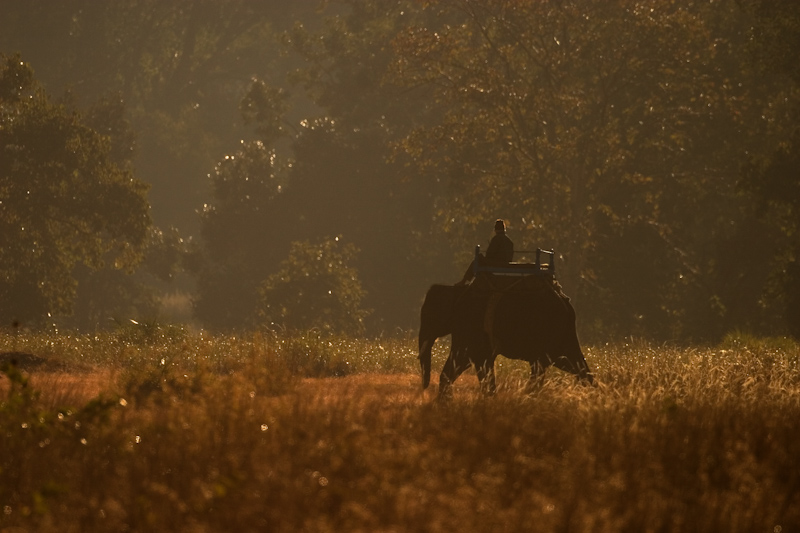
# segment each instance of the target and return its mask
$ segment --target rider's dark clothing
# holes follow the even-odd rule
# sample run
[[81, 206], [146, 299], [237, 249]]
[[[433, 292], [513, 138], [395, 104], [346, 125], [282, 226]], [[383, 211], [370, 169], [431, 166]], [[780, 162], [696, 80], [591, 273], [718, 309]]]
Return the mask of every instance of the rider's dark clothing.
[[[480, 254], [477, 258], [480, 265], [499, 266], [505, 266], [513, 260], [514, 248], [513, 243], [504, 232], [497, 232], [492, 238], [485, 254]], [[456, 285], [463, 285], [472, 280], [474, 276], [474, 260], [470, 264], [461, 280]]]
[[513, 242], [509, 239], [505, 233], [497, 233], [492, 238], [485, 255], [486, 263], [493, 266], [505, 266], [513, 260], [514, 248]]

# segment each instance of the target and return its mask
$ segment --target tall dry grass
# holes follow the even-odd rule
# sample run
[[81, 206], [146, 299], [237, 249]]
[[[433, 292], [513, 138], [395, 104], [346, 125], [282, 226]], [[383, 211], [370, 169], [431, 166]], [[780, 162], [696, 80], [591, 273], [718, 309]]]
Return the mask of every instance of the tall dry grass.
[[[500, 393], [488, 399], [479, 395], [474, 376], [464, 375], [456, 384], [453, 400], [441, 404], [419, 390], [413, 337], [369, 340], [326, 338], [316, 334], [213, 337], [164, 331], [147, 337], [19, 337], [15, 348], [80, 366], [75, 373], [32, 371], [29, 383], [11, 369], [0, 385], [0, 531], [653, 531], [800, 531], [800, 441], [797, 425], [800, 413], [800, 350], [794, 342], [732, 337], [719, 347], [682, 349], [640, 342], [587, 348], [587, 357], [600, 385], [585, 387], [557, 370], [550, 370], [541, 388], [526, 396], [519, 391], [525, 367], [503, 360]], [[73, 384], [82, 377], [97, 395], [82, 398]], [[446, 345], [435, 353], [434, 368], [441, 368]]]

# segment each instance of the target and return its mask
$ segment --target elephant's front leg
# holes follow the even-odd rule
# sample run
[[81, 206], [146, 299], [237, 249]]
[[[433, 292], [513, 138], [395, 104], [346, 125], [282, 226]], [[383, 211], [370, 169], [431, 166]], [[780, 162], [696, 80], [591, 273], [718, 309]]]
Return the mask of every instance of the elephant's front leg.
[[439, 396], [440, 398], [449, 396], [452, 393], [451, 388], [454, 382], [471, 364], [468, 359], [461, 354], [459, 350], [451, 348], [449, 356], [444, 366], [439, 378]]
[[593, 376], [583, 356], [581, 354], [580, 358], [577, 358], [573, 361], [566, 357], [559, 357], [553, 360], [553, 364], [559, 369], [576, 375], [579, 380], [588, 382], [589, 384], [593, 384]]

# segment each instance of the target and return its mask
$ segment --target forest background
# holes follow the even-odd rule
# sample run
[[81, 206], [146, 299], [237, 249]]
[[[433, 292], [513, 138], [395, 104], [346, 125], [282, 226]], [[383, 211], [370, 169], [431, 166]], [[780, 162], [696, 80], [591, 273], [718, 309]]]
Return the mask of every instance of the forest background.
[[356, 334], [380, 334], [415, 328], [422, 298], [429, 284], [458, 281], [477, 244], [486, 245], [495, 218], [505, 218], [517, 249], [554, 248], [560, 281], [577, 307], [581, 338], [593, 342], [625, 335], [680, 342], [717, 340], [731, 330], [800, 337], [800, 219], [800, 5], [792, 0], [565, 0], [319, 1], [0, 0], [0, 323], [93, 331], [136, 319], [187, 322], [218, 332], [258, 327], [313, 328]]

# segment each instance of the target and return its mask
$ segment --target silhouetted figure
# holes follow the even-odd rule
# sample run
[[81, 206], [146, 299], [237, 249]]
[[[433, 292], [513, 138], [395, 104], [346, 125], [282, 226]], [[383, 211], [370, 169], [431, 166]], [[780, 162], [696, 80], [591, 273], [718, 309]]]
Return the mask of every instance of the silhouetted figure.
[[[480, 254], [477, 259], [480, 265], [497, 266], [499, 267], [508, 265], [512, 261], [514, 252], [514, 244], [506, 234], [505, 222], [501, 219], [497, 219], [494, 227], [495, 233], [490, 242], [485, 254]], [[455, 286], [463, 286], [470, 282], [474, 277], [474, 260], [470, 264], [463, 277]]]

